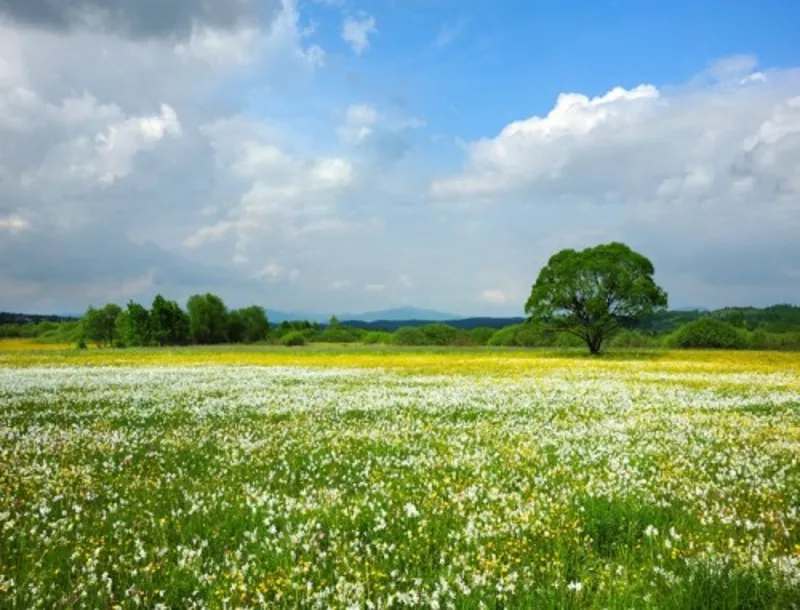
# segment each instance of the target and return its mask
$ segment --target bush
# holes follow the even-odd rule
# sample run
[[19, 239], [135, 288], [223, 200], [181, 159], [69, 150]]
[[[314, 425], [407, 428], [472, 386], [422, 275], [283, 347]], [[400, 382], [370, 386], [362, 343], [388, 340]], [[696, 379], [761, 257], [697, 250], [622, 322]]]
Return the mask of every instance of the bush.
[[752, 349], [763, 350], [800, 350], [800, 332], [795, 332], [773, 333], [760, 328], [750, 334], [749, 344]]
[[623, 348], [647, 348], [659, 346], [659, 338], [639, 332], [630, 330], [622, 330], [611, 339], [609, 343], [610, 347]]
[[361, 329], [346, 327], [345, 326], [330, 326], [315, 336], [315, 341], [326, 343], [351, 343], [358, 342], [364, 333]]
[[429, 345], [429, 338], [420, 328], [412, 327], [401, 327], [394, 332], [392, 338], [392, 343], [396, 345], [407, 346], [422, 346]]
[[444, 324], [428, 324], [419, 329], [424, 335], [426, 339], [426, 345], [446, 346], [453, 343], [458, 333], [457, 329], [451, 326]]
[[495, 332], [495, 329], [487, 327], [478, 327], [469, 331], [469, 341], [471, 345], [486, 346]]
[[362, 339], [362, 343], [371, 345], [378, 344], [388, 344], [392, 342], [392, 334], [388, 332], [380, 331], [373, 331], [365, 334]]
[[672, 341], [675, 347], [690, 349], [694, 348], [709, 349], [743, 349], [747, 347], [747, 339], [743, 332], [729, 324], [711, 317], [705, 316], [683, 326], [674, 333]]
[[302, 346], [306, 345], [306, 337], [303, 332], [299, 331], [293, 331], [288, 333], [281, 338], [281, 343], [283, 346], [290, 347]]
[[[571, 339], [563, 339], [555, 333], [546, 329], [539, 325], [530, 323], [521, 324], [505, 327], [495, 332], [488, 341], [488, 345], [492, 346], [519, 347], [544, 347], [558, 345], [560, 341], [568, 341]], [[571, 337], [571, 336], [562, 334], [562, 336]]]

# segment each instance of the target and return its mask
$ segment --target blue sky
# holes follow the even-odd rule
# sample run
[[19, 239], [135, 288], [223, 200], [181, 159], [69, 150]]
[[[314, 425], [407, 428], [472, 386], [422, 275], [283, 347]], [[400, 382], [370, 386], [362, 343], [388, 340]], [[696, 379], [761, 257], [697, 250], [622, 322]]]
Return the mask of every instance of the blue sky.
[[539, 269], [557, 249], [622, 239], [651, 258], [674, 306], [800, 303], [800, 80], [800, 47], [796, 34], [800, 5], [788, 2], [493, 2], [442, 0], [245, 0], [241, 2], [174, 0], [170, 14], [120, 0], [89, 0], [69, 5], [10, 0], [0, 7], [0, 295], [0, 310], [74, 311], [107, 301], [150, 300], [157, 291], [182, 301], [195, 291], [217, 291], [233, 306], [256, 303], [283, 310], [356, 311], [410, 304], [465, 314], [502, 315], [519, 313]]

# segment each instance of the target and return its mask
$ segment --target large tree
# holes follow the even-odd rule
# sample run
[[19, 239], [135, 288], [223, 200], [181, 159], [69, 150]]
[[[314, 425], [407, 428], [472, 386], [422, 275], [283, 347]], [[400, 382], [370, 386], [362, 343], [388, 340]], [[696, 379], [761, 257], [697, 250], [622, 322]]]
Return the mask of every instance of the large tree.
[[152, 340], [159, 346], [184, 344], [188, 341], [189, 331], [189, 320], [187, 315], [175, 301], [169, 300], [160, 295], [155, 295], [150, 314], [150, 328]]
[[150, 312], [140, 304], [131, 300], [117, 318], [116, 325], [118, 338], [121, 344], [126, 347], [146, 346], [150, 344], [152, 339], [151, 329]]
[[189, 298], [187, 305], [190, 323], [190, 334], [193, 341], [199, 344], [212, 344], [225, 343], [228, 339], [228, 313], [225, 305], [221, 298], [216, 295], [208, 293], [203, 295], [194, 295]]
[[112, 302], [100, 309], [89, 306], [82, 319], [83, 331], [86, 337], [99, 345], [112, 345], [116, 336], [116, 321], [121, 311], [120, 307]]
[[231, 311], [228, 317], [228, 337], [229, 341], [236, 343], [242, 342], [247, 343], [254, 343], [266, 339], [269, 329], [268, 320], [263, 308], [256, 305], [245, 308]]
[[667, 293], [653, 281], [654, 268], [650, 260], [621, 243], [613, 242], [578, 251], [567, 248], [552, 256], [546, 266], [541, 270], [525, 307], [526, 313], [533, 319], [556, 331], [571, 334], [585, 341], [592, 355], [599, 353], [603, 344], [621, 328], [667, 305]]

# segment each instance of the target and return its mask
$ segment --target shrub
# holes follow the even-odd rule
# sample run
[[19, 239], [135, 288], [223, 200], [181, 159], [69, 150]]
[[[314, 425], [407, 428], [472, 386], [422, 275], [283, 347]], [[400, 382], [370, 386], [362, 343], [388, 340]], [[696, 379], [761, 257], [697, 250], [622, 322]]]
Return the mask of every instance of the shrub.
[[392, 342], [392, 334], [388, 332], [380, 331], [373, 331], [367, 333], [363, 336], [362, 341], [365, 344], [388, 344]]
[[306, 344], [306, 338], [303, 332], [299, 331], [293, 331], [288, 333], [281, 338], [281, 344], [284, 346], [291, 347], [302, 346]]
[[704, 316], [683, 326], [674, 333], [673, 341], [675, 346], [680, 348], [743, 349], [747, 347], [747, 339], [742, 331], [727, 323], [708, 316]]
[[469, 340], [470, 344], [483, 346], [487, 345], [489, 341], [495, 332], [495, 329], [487, 327], [478, 327], [469, 331]]
[[328, 343], [352, 343], [357, 342], [362, 338], [363, 331], [359, 329], [340, 326], [330, 326], [316, 335], [315, 340], [319, 342]]
[[630, 330], [622, 330], [610, 340], [610, 346], [620, 348], [639, 348], [658, 347], [659, 343], [659, 339], [653, 336]]
[[508, 326], [495, 331], [487, 341], [488, 346], [506, 347], [515, 345], [516, 332], [517, 326]]
[[423, 326], [419, 329], [424, 335], [426, 339], [426, 345], [433, 345], [442, 346], [449, 345], [453, 343], [458, 333], [457, 329], [449, 325], [436, 323], [438, 324], [430, 324]]
[[409, 346], [424, 346], [430, 344], [428, 337], [420, 328], [412, 327], [402, 327], [393, 332], [392, 343], [396, 345]]

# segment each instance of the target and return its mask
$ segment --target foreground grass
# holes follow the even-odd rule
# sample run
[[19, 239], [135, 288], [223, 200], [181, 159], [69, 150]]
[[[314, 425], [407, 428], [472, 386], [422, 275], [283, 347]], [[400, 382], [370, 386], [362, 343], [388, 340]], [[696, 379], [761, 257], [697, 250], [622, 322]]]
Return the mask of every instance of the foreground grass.
[[318, 348], [299, 350], [264, 348], [113, 351], [5, 351], [0, 351], [0, 607], [151, 607], [764, 608], [800, 608], [800, 393], [797, 356], [791, 354], [621, 353], [600, 359], [553, 352]]

